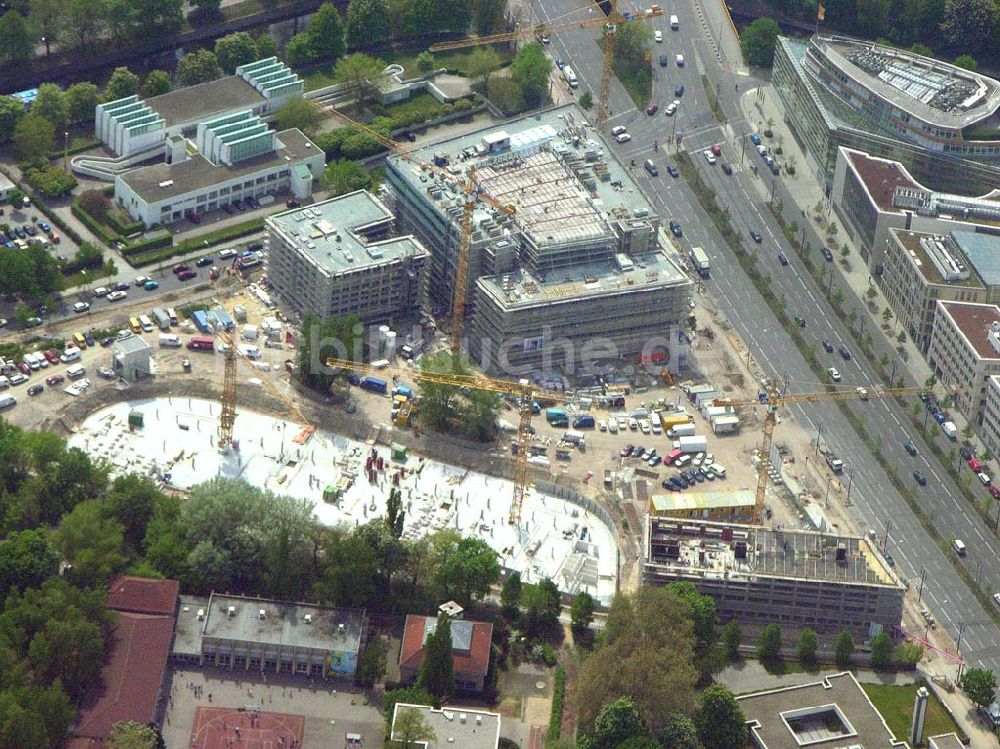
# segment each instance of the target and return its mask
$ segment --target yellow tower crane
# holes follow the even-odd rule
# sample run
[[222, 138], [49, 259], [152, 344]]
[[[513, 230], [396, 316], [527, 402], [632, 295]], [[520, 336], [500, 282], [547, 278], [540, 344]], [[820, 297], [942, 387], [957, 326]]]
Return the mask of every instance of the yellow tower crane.
[[225, 359], [223, 385], [221, 396], [221, 411], [219, 423], [219, 450], [228, 450], [233, 441], [233, 431], [236, 415], [237, 392], [236, 385], [237, 371], [236, 352], [235, 347], [229, 337], [223, 333], [222, 337], [228, 343], [228, 348], [225, 354]]
[[628, 21], [644, 21], [663, 15], [662, 7], [658, 4], [651, 5], [648, 9], [627, 17], [618, 10], [616, 0], [603, 0], [611, 7], [606, 16], [598, 3], [583, 8], [592, 10], [596, 7], [602, 16], [595, 18], [590, 18], [548, 26], [544, 26], [511, 32], [437, 43], [430, 46], [429, 51], [434, 52], [530, 39], [532, 35], [542, 28], [547, 33], [557, 33], [564, 30], [605, 27], [605, 42], [603, 52], [603, 65], [597, 107], [596, 127], [600, 131], [604, 131], [609, 115], [608, 105], [610, 82], [613, 68], [615, 36], [619, 25]]
[[331, 106], [326, 110], [346, 123], [369, 136], [398, 156], [424, 169], [431, 171], [460, 188], [464, 195], [460, 234], [453, 294], [451, 324], [451, 351], [457, 354], [460, 350], [469, 272], [469, 258], [471, 246], [473, 212], [478, 201], [482, 201], [497, 210], [512, 216], [517, 211], [512, 204], [503, 203], [482, 191], [477, 181], [475, 165], [469, 167], [465, 179], [460, 179], [446, 169], [414, 157], [405, 145], [383, 135], [374, 129], [353, 120]]
[[566, 400], [563, 394], [537, 388], [526, 381], [517, 381], [494, 378], [479, 374], [441, 373], [417, 369], [411, 370], [394, 367], [376, 369], [367, 364], [332, 358], [326, 361], [328, 367], [344, 370], [364, 375], [373, 374], [381, 376], [387, 373], [397, 377], [404, 377], [420, 383], [433, 383], [502, 394], [513, 398], [519, 413], [519, 419], [514, 460], [513, 495], [508, 520], [510, 524], [519, 525], [527, 481], [527, 470], [531, 433], [532, 403], [539, 398], [562, 402]]
[[882, 398], [915, 393], [927, 389], [918, 387], [904, 388], [876, 388], [872, 394], [864, 388], [847, 389], [809, 393], [789, 394], [780, 389], [777, 381], [773, 379], [767, 381], [764, 389], [755, 399], [733, 399], [725, 398], [713, 400], [713, 405], [734, 407], [761, 406], [765, 407], [765, 415], [757, 474], [756, 493], [752, 519], [753, 524], [759, 524], [763, 515], [765, 494], [768, 474], [767, 470], [777, 412], [784, 405], [794, 403], [808, 403], [832, 400], [842, 400], [867, 399], [871, 396]]

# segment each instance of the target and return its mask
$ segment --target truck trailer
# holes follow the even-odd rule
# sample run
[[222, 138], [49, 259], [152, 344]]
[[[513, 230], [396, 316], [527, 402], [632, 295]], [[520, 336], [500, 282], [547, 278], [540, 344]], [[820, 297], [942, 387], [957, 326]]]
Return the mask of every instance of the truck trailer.
[[710, 273], [710, 263], [707, 253], [700, 247], [692, 247], [689, 254], [692, 263], [696, 271], [703, 277], [709, 277]]
[[684, 454], [703, 452], [707, 451], [707, 438], [703, 435], [696, 435], [692, 436], [683, 436], [673, 442], [674, 449], [679, 449]]

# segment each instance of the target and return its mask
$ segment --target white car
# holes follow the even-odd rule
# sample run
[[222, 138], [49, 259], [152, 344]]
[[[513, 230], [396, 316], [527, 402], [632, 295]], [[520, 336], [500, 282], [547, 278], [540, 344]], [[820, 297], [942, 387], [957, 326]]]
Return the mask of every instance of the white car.
[[224, 260], [232, 258], [237, 255], [237, 251], [234, 249], [223, 249], [219, 254], [219, 258]]
[[90, 304], [85, 302], [78, 302], [73, 304], [73, 309], [74, 313], [82, 313], [88, 311], [90, 308]]
[[639, 428], [643, 434], [649, 434], [651, 431], [651, 427], [648, 421], [644, 420], [639, 420]]
[[867, 401], [869, 397], [866, 388], [858, 386], [856, 389], [857, 394], [861, 400]]
[[600, 432], [606, 432], [607, 430], [607, 423], [603, 420], [599, 420], [597, 425]]
[[665, 115], [669, 117], [674, 115], [678, 107], [678, 102], [674, 101], [665, 108]]
[[135, 279], [134, 284], [137, 287], [142, 287], [148, 281], [153, 280], [149, 277], [145, 276], [140, 276]]
[[123, 291], [116, 291], [110, 292], [107, 296], [107, 300], [110, 302], [115, 302], [127, 298], [127, 292]]
[[715, 156], [711, 151], [707, 149], [703, 151], [703, 154], [710, 165], [714, 165], [717, 160]]
[[675, 58], [676, 63], [678, 67], [684, 67], [685, 63], [683, 54], [677, 54]]
[[658, 30], [657, 29], [654, 33], [654, 38], [655, 42], [660, 43], [662, 43], [663, 40], [663, 36], [662, 31]]
[[631, 136], [628, 132], [623, 132], [615, 136], [615, 140], [619, 143], [625, 143], [631, 140]]
[[610, 132], [612, 136], [616, 136], [623, 133], [627, 132], [627, 127], [620, 125], [612, 128]]
[[102, 286], [94, 289], [93, 294], [96, 297], [105, 297], [110, 293], [110, 289]]
[[827, 371], [829, 375], [834, 382], [840, 382], [842, 378], [840, 372], [834, 367], [830, 367]]
[[9, 375], [9, 382], [11, 386], [18, 386], [28, 381], [29, 377], [20, 372]]
[[609, 433], [614, 434], [618, 434], [618, 426], [616, 420], [609, 418], [607, 426]]
[[634, 417], [629, 417], [627, 421], [628, 427], [631, 431], [636, 431], [638, 428], [638, 422]]

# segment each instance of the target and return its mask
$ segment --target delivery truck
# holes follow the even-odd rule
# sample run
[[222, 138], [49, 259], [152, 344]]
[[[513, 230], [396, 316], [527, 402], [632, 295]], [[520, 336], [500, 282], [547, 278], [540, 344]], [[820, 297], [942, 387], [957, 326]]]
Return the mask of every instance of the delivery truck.
[[368, 391], [380, 394], [388, 394], [388, 383], [383, 379], [370, 376], [364, 376], [359, 382], [360, 387]]
[[561, 428], [569, 427], [569, 422], [567, 414], [562, 409], [548, 408], [545, 413], [546, 419], [550, 426]]
[[695, 270], [703, 277], [709, 277], [710, 273], [710, 264], [708, 256], [702, 247], [692, 247], [689, 254], [690, 258]]
[[679, 425], [687, 424], [691, 422], [691, 416], [684, 411], [678, 411], [670, 414], [661, 414], [660, 418], [662, 428], [669, 431], [670, 429]]
[[575, 430], [568, 430], [563, 434], [562, 441], [567, 443], [577, 445], [581, 445], [585, 443], [585, 434]]
[[703, 435], [696, 435], [692, 436], [683, 436], [673, 442], [673, 448], [681, 450], [682, 454], [698, 453], [707, 451], [707, 438]]
[[676, 425], [667, 431], [667, 436], [672, 439], [676, 439], [681, 437], [694, 436], [696, 432], [696, 425], [689, 422], [682, 424]]

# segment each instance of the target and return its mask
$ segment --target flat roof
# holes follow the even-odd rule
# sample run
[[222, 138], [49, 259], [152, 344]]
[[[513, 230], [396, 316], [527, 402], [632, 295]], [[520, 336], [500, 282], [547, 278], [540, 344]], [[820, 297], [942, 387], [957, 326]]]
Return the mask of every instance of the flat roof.
[[[902, 229], [890, 228], [890, 232], [909, 255], [910, 259], [927, 283], [941, 285], [968, 288], [984, 288], [975, 273], [970, 273], [966, 279], [946, 280], [940, 273], [937, 267], [927, 252], [922, 241], [935, 239], [944, 243], [950, 254], [957, 255], [960, 260], [968, 259], [974, 270], [982, 275], [980, 268], [969, 258], [962, 258], [962, 248], [951, 241], [949, 237], [937, 234], [909, 231]], [[997, 262], [997, 271], [1000, 272], [1000, 262]], [[1000, 284], [1000, 276], [996, 281]]]
[[230, 180], [253, 174], [282, 164], [293, 165], [305, 159], [318, 155], [322, 157], [323, 152], [298, 129], [287, 129], [276, 134], [280, 145], [276, 150], [256, 157], [237, 162], [231, 166], [213, 164], [201, 154], [197, 154], [181, 162], [173, 164], [160, 163], [130, 171], [117, 177], [147, 203], [154, 203], [180, 196]]
[[[308, 604], [212, 594], [206, 612], [202, 636], [240, 642], [248, 642], [324, 650], [355, 652], [359, 650], [363, 633], [364, 615], [363, 610], [341, 609]], [[263, 609], [264, 617], [259, 616]]]
[[126, 355], [147, 352], [152, 349], [151, 345], [140, 336], [132, 335], [125, 338], [113, 341], [112, 346], [113, 352], [117, 355]]
[[929, 749], [965, 749], [965, 746], [954, 732], [951, 733], [934, 736], [928, 738], [928, 743]]
[[985, 233], [970, 231], [951, 231], [950, 235], [952, 239], [965, 255], [984, 283], [989, 286], [1000, 286], [1000, 236]]
[[920, 188], [924, 187], [912, 177], [903, 165], [898, 162], [871, 156], [865, 153], [844, 148], [844, 152], [860, 178], [872, 200], [884, 212], [901, 212], [892, 202], [897, 187]]
[[904, 588], [875, 548], [864, 538], [790, 529], [777, 529], [741, 524], [654, 516], [647, 517], [645, 561], [663, 569], [673, 569], [686, 576], [727, 579], [763, 577], [792, 578]]
[[162, 117], [167, 128], [187, 123], [194, 123], [210, 118], [214, 115], [240, 108], [251, 108], [265, 101], [265, 97], [243, 78], [237, 75], [232, 75], [215, 80], [179, 89], [145, 100], [146, 104]]
[[860, 85], [908, 113], [926, 122], [943, 127], [960, 129], [989, 117], [1000, 107], [1000, 83], [991, 78], [944, 62], [903, 50], [840, 36], [813, 35], [810, 46], [821, 51], [829, 61]]
[[497, 749], [500, 737], [500, 724], [501, 718], [499, 714], [470, 708], [447, 706], [437, 709], [428, 706], [403, 703], [397, 703], [394, 708], [393, 719], [393, 733], [390, 738], [395, 738], [395, 722], [402, 711], [417, 710], [437, 737], [428, 741], [416, 741], [413, 745], [428, 749]]
[[179, 599], [179, 607], [176, 619], [172, 652], [176, 654], [198, 656], [201, 652], [202, 633], [204, 626], [204, 620], [198, 620], [198, 611], [207, 612], [210, 599], [206, 597], [181, 595]]
[[861, 745], [866, 749], [905, 749], [907, 744], [893, 735], [883, 717], [874, 706], [851, 672], [828, 675], [816, 682], [736, 697], [760, 749], [800, 749], [806, 745], [813, 749], [842, 749]]
[[367, 236], [369, 227], [380, 227], [394, 218], [386, 206], [372, 194], [364, 190], [360, 190], [305, 207], [279, 213], [267, 219], [268, 227], [282, 235], [287, 242], [323, 270], [331, 274], [351, 272], [408, 257], [427, 254], [426, 248], [415, 237], [408, 235], [369, 242]]
[[984, 304], [957, 302], [939, 300], [938, 303], [943, 311], [953, 322], [979, 357], [983, 359], [1000, 359], [1000, 353], [990, 343], [988, 339], [991, 326], [995, 323], [1000, 323], [1000, 307], [992, 304]]
[[752, 507], [755, 503], [755, 492], [747, 490], [735, 491], [673, 492], [665, 494], [655, 494], [650, 497], [651, 507], [657, 512], [676, 512], [748, 507]]

